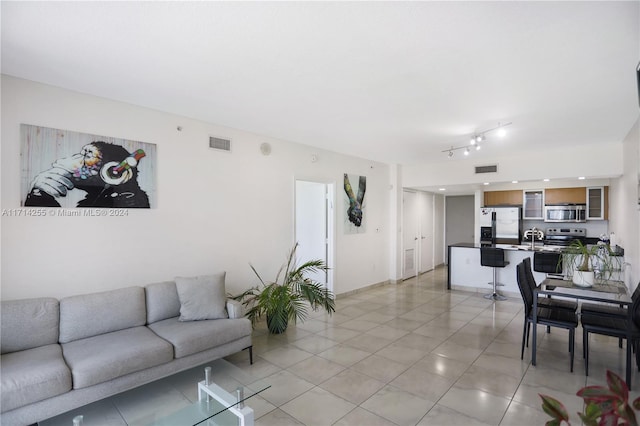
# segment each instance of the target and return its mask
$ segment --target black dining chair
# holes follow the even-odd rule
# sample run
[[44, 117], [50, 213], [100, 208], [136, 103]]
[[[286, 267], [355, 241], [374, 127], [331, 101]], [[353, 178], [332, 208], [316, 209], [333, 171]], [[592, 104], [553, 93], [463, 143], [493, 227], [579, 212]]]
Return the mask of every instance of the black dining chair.
[[637, 349], [640, 342], [640, 290], [638, 290], [639, 284], [632, 296], [633, 303], [630, 308], [630, 312], [624, 308], [612, 307], [616, 309], [621, 309], [617, 313], [613, 310], [609, 309], [601, 310], [599, 314], [592, 310], [581, 314], [581, 321], [583, 329], [583, 354], [585, 361], [585, 373], [588, 377], [589, 367], [589, 333], [617, 337], [620, 341], [627, 340], [626, 355], [626, 379], [627, 385], [631, 390], [631, 368], [632, 348], [635, 352], [636, 356], [636, 365], [640, 372], [640, 350]]
[[[576, 313], [565, 309], [554, 309], [543, 307], [537, 307], [537, 323], [544, 326], [563, 328], [568, 330], [569, 334], [570, 371], [573, 372], [575, 341], [575, 333], [578, 323], [578, 319]], [[537, 297], [529, 283], [526, 270], [525, 263], [523, 261], [517, 265], [517, 280], [519, 289], [522, 296], [525, 308], [524, 323], [521, 353], [521, 360], [524, 356], [525, 341], [528, 346], [530, 327], [533, 320], [533, 305], [534, 297]]]
[[[582, 303], [580, 309], [581, 315], [588, 315], [609, 317], [621, 319], [626, 319], [628, 315], [628, 309], [624, 306], [615, 306], [608, 304]], [[640, 295], [640, 283], [639, 283], [633, 293], [631, 298], [634, 302]], [[622, 348], [624, 338], [619, 338], [619, 348]], [[584, 347], [583, 349], [583, 358], [584, 356]]]
[[[576, 301], [566, 300], [554, 298], [549, 295], [547, 297], [538, 299], [538, 306], [553, 309], [562, 309], [571, 311], [575, 312], [578, 308], [578, 304]], [[533, 290], [538, 287], [538, 286], [535, 280], [531, 266], [531, 257], [527, 257], [522, 260], [525, 266], [526, 275], [533, 292]]]

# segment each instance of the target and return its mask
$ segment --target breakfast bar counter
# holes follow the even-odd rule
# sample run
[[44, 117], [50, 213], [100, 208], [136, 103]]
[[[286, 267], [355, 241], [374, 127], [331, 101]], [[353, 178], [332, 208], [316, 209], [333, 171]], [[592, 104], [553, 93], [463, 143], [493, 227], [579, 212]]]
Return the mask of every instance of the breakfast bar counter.
[[[459, 243], [448, 246], [448, 289], [453, 289], [489, 293], [493, 287], [489, 284], [493, 279], [493, 268], [482, 266], [480, 262], [480, 245], [471, 243]], [[505, 249], [505, 260], [510, 263], [505, 268], [497, 268], [497, 282], [505, 285], [497, 288], [500, 293], [504, 292], [519, 296], [519, 291], [516, 276], [516, 265], [527, 257], [531, 258], [533, 263], [533, 255], [535, 251], [555, 252], [559, 253], [561, 249], [556, 246], [550, 246], [536, 245], [534, 250], [528, 245], [495, 244], [495, 247]], [[538, 283], [546, 278], [546, 273], [533, 272], [535, 279]]]

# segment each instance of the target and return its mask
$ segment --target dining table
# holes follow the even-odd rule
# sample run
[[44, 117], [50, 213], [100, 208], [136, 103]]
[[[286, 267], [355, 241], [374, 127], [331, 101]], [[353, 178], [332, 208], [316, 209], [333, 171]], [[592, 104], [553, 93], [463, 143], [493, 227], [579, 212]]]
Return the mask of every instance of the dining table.
[[[531, 359], [532, 365], [536, 366], [537, 328], [537, 319], [538, 297], [546, 297], [551, 296], [575, 299], [579, 301], [590, 301], [616, 305], [627, 308], [627, 313], [631, 322], [631, 311], [632, 299], [626, 286], [623, 281], [601, 280], [597, 280], [592, 286], [588, 287], [581, 286], [574, 284], [571, 280], [567, 280], [555, 278], [545, 278], [534, 291], [533, 306], [532, 312], [533, 316], [532, 352]], [[628, 387], [631, 383], [631, 346], [629, 343], [631, 340], [630, 335], [627, 341], [626, 380]]]

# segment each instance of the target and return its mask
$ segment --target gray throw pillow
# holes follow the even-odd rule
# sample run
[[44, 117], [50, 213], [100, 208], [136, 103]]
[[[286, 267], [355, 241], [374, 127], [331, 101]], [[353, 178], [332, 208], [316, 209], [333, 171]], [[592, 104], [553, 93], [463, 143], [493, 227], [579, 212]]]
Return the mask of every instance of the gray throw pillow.
[[186, 321], [207, 320], [228, 318], [225, 308], [226, 306], [225, 279], [226, 271], [218, 274], [193, 277], [175, 277], [177, 291], [180, 302], [180, 314], [179, 321]]

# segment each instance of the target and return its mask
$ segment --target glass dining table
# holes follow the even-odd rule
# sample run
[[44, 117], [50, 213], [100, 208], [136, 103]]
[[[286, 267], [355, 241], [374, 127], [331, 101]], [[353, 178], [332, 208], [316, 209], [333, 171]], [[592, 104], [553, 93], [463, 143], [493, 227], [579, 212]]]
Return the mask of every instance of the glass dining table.
[[[536, 366], [537, 328], [537, 319], [538, 297], [543, 297], [552, 296], [576, 299], [579, 301], [590, 301], [611, 304], [627, 308], [630, 316], [632, 312], [630, 308], [633, 303], [626, 285], [621, 281], [602, 281], [596, 282], [592, 287], [584, 287], [576, 285], [571, 281], [551, 278], [547, 278], [534, 290], [533, 307], [533, 318], [532, 353], [531, 357], [532, 365]], [[626, 377], [626, 382], [630, 387], [631, 377], [631, 345], [627, 344]], [[631, 340], [627, 338], [627, 343]]]

